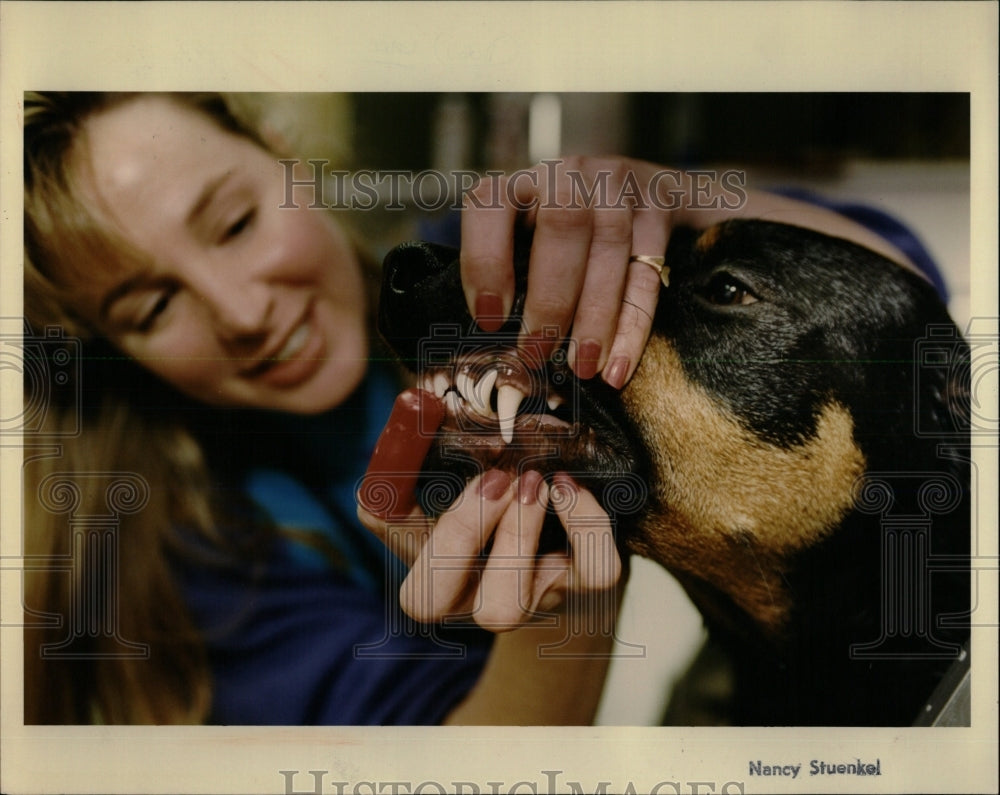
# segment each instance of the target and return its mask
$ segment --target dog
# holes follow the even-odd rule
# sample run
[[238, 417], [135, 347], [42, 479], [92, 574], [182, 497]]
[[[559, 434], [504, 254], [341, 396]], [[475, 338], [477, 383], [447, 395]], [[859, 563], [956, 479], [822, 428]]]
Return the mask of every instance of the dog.
[[547, 362], [529, 361], [514, 348], [525, 291], [528, 237], [516, 244], [517, 300], [506, 326], [493, 334], [480, 331], [468, 313], [460, 284], [457, 250], [420, 242], [396, 247], [385, 259], [378, 322], [380, 334], [426, 388], [444, 395], [448, 413], [424, 468], [425, 485], [441, 509], [456, 493], [434, 485], [464, 479], [487, 467], [567, 471], [593, 491], [613, 519], [621, 551], [652, 558], [675, 575], [703, 616], [712, 642], [730, 659], [734, 687], [725, 722], [740, 725], [894, 726], [912, 725], [969, 636], [969, 350], [932, 286], [920, 276], [854, 243], [798, 227], [757, 220], [731, 220], [705, 230], [676, 229], [665, 254], [670, 284], [661, 291], [649, 342], [632, 380], [619, 392], [597, 379], [577, 380], [567, 366], [565, 346]]

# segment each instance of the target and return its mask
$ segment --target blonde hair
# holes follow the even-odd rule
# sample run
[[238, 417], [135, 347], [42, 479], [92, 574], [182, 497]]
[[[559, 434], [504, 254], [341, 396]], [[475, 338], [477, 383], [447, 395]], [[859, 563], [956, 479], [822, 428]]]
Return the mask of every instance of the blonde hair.
[[[75, 311], [66, 287], [124, 257], [135, 256], [91, 211], [74, 181], [73, 165], [88, 119], [137, 95], [75, 93], [29, 94], [25, 96], [25, 320], [36, 338], [58, 328], [78, 345], [82, 382], [49, 391], [25, 377], [25, 405], [41, 403], [42, 420], [29, 433], [58, 443], [61, 455], [26, 455], [24, 467], [24, 553], [33, 562], [25, 571], [25, 723], [199, 723], [208, 718], [211, 702], [211, 682], [204, 645], [175, 582], [170, 560], [185, 553], [179, 530], [219, 544], [222, 507], [214, 503], [203, 448], [172, 406], [183, 406], [185, 400], [115, 350]], [[124, 481], [134, 482], [146, 492], [141, 510], [119, 513], [114, 520], [118, 555], [117, 586], [104, 617], [113, 616], [115, 626], [67, 638], [77, 595], [107, 591], [109, 575], [100, 550], [74, 542], [66, 514], [55, 509], [45, 489], [56, 480], [68, 481], [76, 494], [75, 516], [107, 516], [109, 491]], [[169, 97], [211, 117], [222, 127], [262, 143], [253, 131], [233, 115], [220, 95], [180, 94]]]

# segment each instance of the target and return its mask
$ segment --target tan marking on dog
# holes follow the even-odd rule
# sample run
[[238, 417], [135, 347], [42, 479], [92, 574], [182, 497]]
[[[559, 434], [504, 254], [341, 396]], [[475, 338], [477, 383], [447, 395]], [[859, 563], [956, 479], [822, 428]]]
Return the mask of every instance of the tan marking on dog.
[[787, 615], [791, 602], [783, 581], [791, 554], [816, 543], [838, 525], [852, 506], [852, 486], [865, 469], [864, 457], [854, 442], [852, 420], [845, 408], [832, 402], [821, 411], [814, 438], [788, 449], [764, 442], [742, 427], [729, 412], [685, 376], [678, 354], [663, 338], [652, 337], [634, 378], [621, 396], [632, 417], [636, 419], [654, 457], [651, 490], [653, 508], [643, 522], [634, 551], [653, 558], [668, 568], [705, 580], [721, 590], [767, 631], [778, 632]]
[[697, 238], [694, 246], [696, 251], [701, 254], [707, 253], [716, 243], [721, 235], [722, 229], [721, 224], [716, 224], [701, 232]]

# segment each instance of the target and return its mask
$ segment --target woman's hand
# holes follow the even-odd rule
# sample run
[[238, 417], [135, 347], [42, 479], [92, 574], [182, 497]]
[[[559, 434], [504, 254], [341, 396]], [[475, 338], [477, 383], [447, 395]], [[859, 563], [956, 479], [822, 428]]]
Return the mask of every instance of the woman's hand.
[[464, 196], [461, 256], [462, 279], [470, 312], [485, 330], [495, 330], [510, 312], [514, 297], [513, 244], [516, 223], [534, 227], [520, 344], [545, 357], [568, 335], [571, 365], [579, 378], [590, 378], [600, 372], [606, 382], [619, 389], [632, 377], [649, 337], [661, 287], [660, 275], [655, 267], [632, 258], [664, 256], [672, 227], [684, 225], [702, 229], [729, 218], [748, 216], [809, 227], [863, 244], [905, 265], [906, 258], [869, 230], [829, 210], [783, 197], [746, 190], [743, 172], [684, 172], [625, 158], [574, 157], [548, 161], [507, 176], [485, 178]]
[[571, 364], [579, 378], [590, 378], [603, 371], [605, 380], [620, 388], [630, 377], [648, 338], [661, 284], [655, 268], [629, 259], [633, 254], [663, 256], [669, 235], [669, 213], [650, 200], [650, 175], [656, 171], [653, 165], [625, 159], [568, 158], [546, 162], [509, 176], [485, 178], [465, 196], [462, 220], [461, 269], [470, 312], [487, 331], [508, 315], [514, 299], [513, 246], [515, 224], [524, 222], [534, 229], [528, 272], [528, 288], [523, 315], [522, 346], [535, 345], [544, 357], [571, 332]]
[[[554, 476], [550, 487], [537, 472], [525, 471], [514, 481], [507, 473], [491, 469], [471, 481], [453, 505], [434, 522], [419, 509], [414, 491], [422, 464], [445, 412], [441, 401], [431, 393], [411, 388], [398, 397], [358, 491], [359, 519], [412, 568], [401, 589], [401, 604], [410, 615], [425, 621], [469, 618], [498, 634], [477, 685], [446, 716], [444, 723], [474, 725], [585, 725], [594, 721], [613, 648], [615, 623], [624, 580], [609, 518], [591, 495], [566, 476]], [[569, 553], [536, 554], [547, 505], [554, 509], [569, 537]]]
[[[504, 471], [489, 470], [472, 480], [454, 503], [435, 521], [424, 515], [416, 503], [414, 491], [417, 477], [442, 415], [438, 400], [429, 392], [411, 389], [399, 396], [358, 492], [360, 520], [411, 568], [401, 590], [401, 606], [411, 617], [428, 622], [463, 617], [495, 632], [511, 630], [531, 622], [537, 613], [552, 611], [566, 602], [589, 613], [597, 609], [613, 625], [622, 566], [615, 544], [610, 519], [591, 494], [565, 475], [556, 475], [549, 486], [537, 471], [527, 470], [514, 480]], [[543, 523], [549, 507], [558, 517], [569, 538], [569, 552], [538, 553]]]

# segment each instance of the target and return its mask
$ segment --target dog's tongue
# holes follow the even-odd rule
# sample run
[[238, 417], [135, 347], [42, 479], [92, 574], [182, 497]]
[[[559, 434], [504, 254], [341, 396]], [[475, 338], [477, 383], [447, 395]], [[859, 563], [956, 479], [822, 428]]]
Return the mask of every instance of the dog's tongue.
[[399, 518], [407, 516], [416, 505], [416, 486], [423, 464], [445, 415], [444, 403], [431, 392], [417, 389], [407, 389], [397, 397], [385, 427], [376, 444], [368, 468], [357, 493], [357, 498], [362, 507], [380, 518]]

